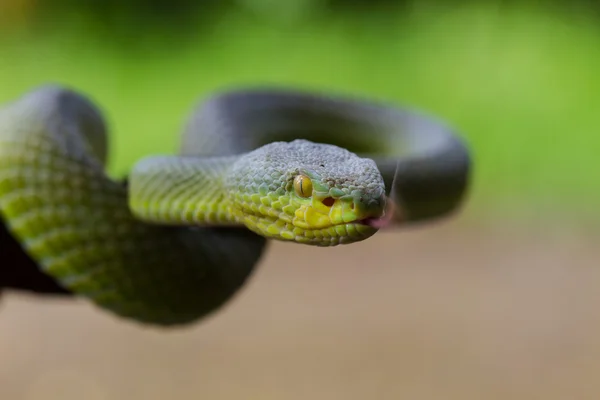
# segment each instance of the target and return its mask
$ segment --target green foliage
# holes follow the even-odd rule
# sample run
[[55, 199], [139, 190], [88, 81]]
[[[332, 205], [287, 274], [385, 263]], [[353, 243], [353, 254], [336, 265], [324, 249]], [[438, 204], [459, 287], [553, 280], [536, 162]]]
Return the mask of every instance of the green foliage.
[[283, 84], [355, 94], [422, 108], [451, 122], [466, 139], [474, 151], [475, 169], [472, 206], [483, 211], [524, 206], [559, 213], [571, 209], [596, 215], [600, 192], [600, 173], [596, 153], [600, 146], [600, 113], [596, 112], [600, 104], [600, 40], [597, 27], [582, 14], [537, 7], [461, 6], [440, 6], [420, 2], [407, 9], [353, 14], [318, 12], [298, 20], [260, 15], [245, 8], [227, 13], [181, 38], [160, 27], [140, 26], [140, 34], [116, 41], [94, 33], [94, 22], [82, 17], [64, 20], [42, 34], [23, 33], [4, 39], [0, 51], [0, 101], [10, 99], [35, 86], [48, 82], [63, 82], [94, 97], [105, 110], [113, 128], [111, 172], [124, 175], [134, 161], [149, 153], [177, 152], [178, 134], [194, 102], [216, 90], [243, 84]]

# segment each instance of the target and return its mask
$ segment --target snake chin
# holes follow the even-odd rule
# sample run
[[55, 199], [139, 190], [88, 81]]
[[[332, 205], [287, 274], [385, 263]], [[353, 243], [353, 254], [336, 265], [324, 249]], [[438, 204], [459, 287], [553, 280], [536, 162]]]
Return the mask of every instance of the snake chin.
[[290, 223], [284, 223], [263, 219], [259, 222], [254, 221], [246, 217], [245, 222], [246, 227], [256, 233], [269, 239], [280, 241], [289, 242], [320, 247], [330, 247], [345, 244], [349, 244], [358, 242], [367, 239], [375, 234], [379, 230], [375, 226], [365, 223], [364, 220], [357, 220], [350, 222], [336, 224], [320, 228], [299, 228]]
[[327, 247], [336, 246], [342, 244], [350, 244], [362, 241], [367, 239], [374, 235], [379, 229], [364, 222], [364, 220], [355, 220], [357, 221], [337, 224], [327, 228], [307, 230], [304, 234], [295, 238], [296, 242], [314, 245], [321, 247]]

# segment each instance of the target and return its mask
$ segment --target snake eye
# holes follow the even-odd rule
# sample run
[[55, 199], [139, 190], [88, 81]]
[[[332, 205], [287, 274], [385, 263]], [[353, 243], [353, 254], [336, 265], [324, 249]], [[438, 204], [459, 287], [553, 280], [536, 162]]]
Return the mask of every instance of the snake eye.
[[303, 175], [299, 175], [294, 178], [294, 188], [297, 195], [304, 198], [310, 197], [312, 194], [312, 184], [311, 179], [307, 176]]

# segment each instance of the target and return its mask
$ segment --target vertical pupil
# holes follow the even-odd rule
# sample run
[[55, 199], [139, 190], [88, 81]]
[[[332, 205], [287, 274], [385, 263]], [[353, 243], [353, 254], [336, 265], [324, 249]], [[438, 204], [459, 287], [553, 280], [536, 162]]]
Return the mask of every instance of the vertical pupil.
[[305, 198], [310, 196], [312, 191], [312, 184], [310, 178], [302, 175], [298, 175], [294, 180], [294, 189], [297, 194], [302, 197]]

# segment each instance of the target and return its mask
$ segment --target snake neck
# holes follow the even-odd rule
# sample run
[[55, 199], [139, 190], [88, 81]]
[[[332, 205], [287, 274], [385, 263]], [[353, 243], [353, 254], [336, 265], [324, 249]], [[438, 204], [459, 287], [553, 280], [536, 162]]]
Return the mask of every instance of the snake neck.
[[165, 156], [163, 157], [149, 157], [140, 161], [135, 166], [130, 177], [129, 194], [129, 206], [133, 214], [138, 218], [145, 221], [163, 224], [203, 226], [201, 225], [222, 226], [240, 225], [232, 204], [228, 198], [225, 186], [225, 181], [227, 174], [238, 157], [234, 156], [205, 158], [201, 157], [193, 157]]

